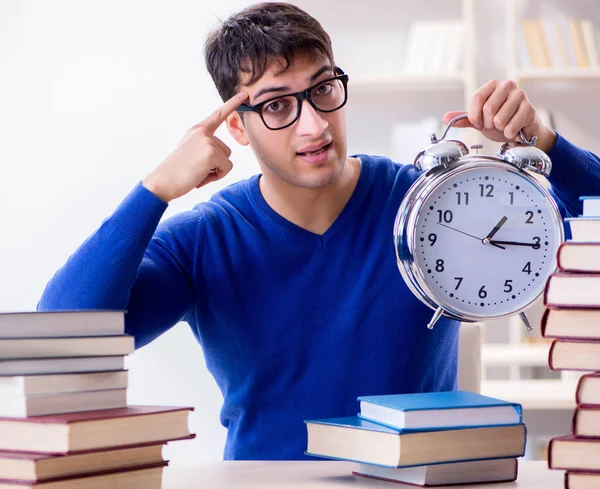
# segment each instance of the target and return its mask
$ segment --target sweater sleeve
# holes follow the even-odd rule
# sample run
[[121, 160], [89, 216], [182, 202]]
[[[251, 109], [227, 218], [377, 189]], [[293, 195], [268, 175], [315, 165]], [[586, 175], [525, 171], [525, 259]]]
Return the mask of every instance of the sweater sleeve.
[[600, 195], [600, 158], [589, 151], [584, 150], [571, 143], [558, 133], [555, 144], [548, 154], [552, 162], [552, 170], [548, 179], [552, 187], [553, 193], [563, 208], [561, 210], [564, 217], [580, 215], [582, 211], [582, 204], [578, 197], [586, 195]]
[[125, 322], [127, 334], [135, 336], [136, 347], [140, 347], [150, 342], [189, 314], [192, 308], [192, 289], [191, 274], [195, 241], [199, 220], [193, 212], [181, 213], [159, 224], [167, 205], [139, 183], [116, 210], [69, 258], [48, 283], [37, 306], [38, 310], [95, 309], [114, 309], [126, 311]]

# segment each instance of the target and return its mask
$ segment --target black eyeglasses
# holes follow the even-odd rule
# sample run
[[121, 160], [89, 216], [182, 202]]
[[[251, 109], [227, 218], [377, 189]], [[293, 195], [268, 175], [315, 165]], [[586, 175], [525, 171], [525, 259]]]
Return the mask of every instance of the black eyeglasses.
[[273, 130], [279, 130], [291, 126], [300, 116], [303, 100], [307, 100], [315, 110], [326, 113], [336, 111], [345, 105], [347, 101], [347, 90], [348, 76], [340, 68], [335, 67], [336, 76], [322, 81], [315, 85], [300, 92], [278, 96], [255, 105], [243, 104], [238, 107], [237, 112], [257, 112], [267, 128]]

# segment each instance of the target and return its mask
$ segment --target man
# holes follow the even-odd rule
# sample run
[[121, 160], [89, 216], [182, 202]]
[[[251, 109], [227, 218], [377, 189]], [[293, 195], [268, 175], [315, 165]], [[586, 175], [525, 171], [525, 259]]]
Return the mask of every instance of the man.
[[[357, 413], [357, 395], [451, 390], [456, 388], [458, 322], [442, 319], [432, 331], [425, 327], [432, 314], [406, 287], [395, 264], [392, 233], [395, 216], [404, 194], [419, 175], [411, 165], [400, 166], [383, 157], [346, 154], [345, 104], [348, 80], [335, 65], [329, 37], [315, 19], [288, 3], [256, 4], [230, 18], [208, 38], [205, 52], [208, 69], [225, 103], [214, 114], [190, 129], [175, 150], [129, 194], [111, 217], [79, 248], [48, 284], [38, 309], [96, 308], [127, 309], [126, 331], [135, 336], [137, 347], [147, 344], [181, 320], [188, 322], [204, 351], [207, 365], [225, 397], [220, 420], [228, 430], [224, 459], [303, 459], [306, 446], [305, 419], [351, 415]], [[522, 128], [528, 138], [536, 134], [540, 148], [550, 154], [555, 166], [550, 180], [565, 215], [579, 213], [578, 195], [597, 193], [600, 186], [600, 164], [596, 157], [577, 148], [542, 124], [524, 93], [511, 82], [490, 81], [475, 93], [468, 109], [469, 123], [495, 141], [513, 140]], [[213, 134], [223, 122], [238, 143], [252, 147], [263, 174], [234, 184], [191, 209], [158, 224], [168, 202], [225, 176], [231, 168], [230, 149]]]

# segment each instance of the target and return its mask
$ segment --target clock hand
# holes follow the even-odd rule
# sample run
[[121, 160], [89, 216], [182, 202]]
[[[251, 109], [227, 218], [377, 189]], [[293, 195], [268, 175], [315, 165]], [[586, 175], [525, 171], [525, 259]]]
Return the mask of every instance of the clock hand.
[[508, 218], [506, 217], [508, 216], [503, 216], [500, 220], [496, 225], [488, 234], [483, 240], [483, 244], [488, 244], [492, 238], [506, 222]]
[[490, 244], [494, 245], [495, 244], [507, 245], [526, 246], [531, 247], [534, 249], [539, 249], [541, 244], [537, 243], [528, 243], [512, 241], [502, 241], [492, 240], [491, 239]]
[[[438, 222], [437, 224], [452, 230], [481, 241], [484, 241], [480, 238], [465, 232], [449, 226]], [[489, 242], [494, 246], [502, 249], [506, 249], [505, 248], [499, 244], [494, 243], [496, 242]]]

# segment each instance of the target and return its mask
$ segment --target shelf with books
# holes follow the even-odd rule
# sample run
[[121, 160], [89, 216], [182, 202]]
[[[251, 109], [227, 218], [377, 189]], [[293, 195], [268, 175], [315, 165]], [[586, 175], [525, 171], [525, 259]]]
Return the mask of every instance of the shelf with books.
[[600, 68], [600, 61], [596, 29], [594, 19], [597, 13], [593, 2], [552, 2], [536, 0], [525, 1], [509, 0], [506, 3], [506, 22], [508, 67], [510, 75], [516, 79], [519, 71], [534, 74], [538, 71], [548, 79], [555, 78], [562, 78], [566, 75], [578, 77], [586, 77], [588, 72], [597, 72]]

